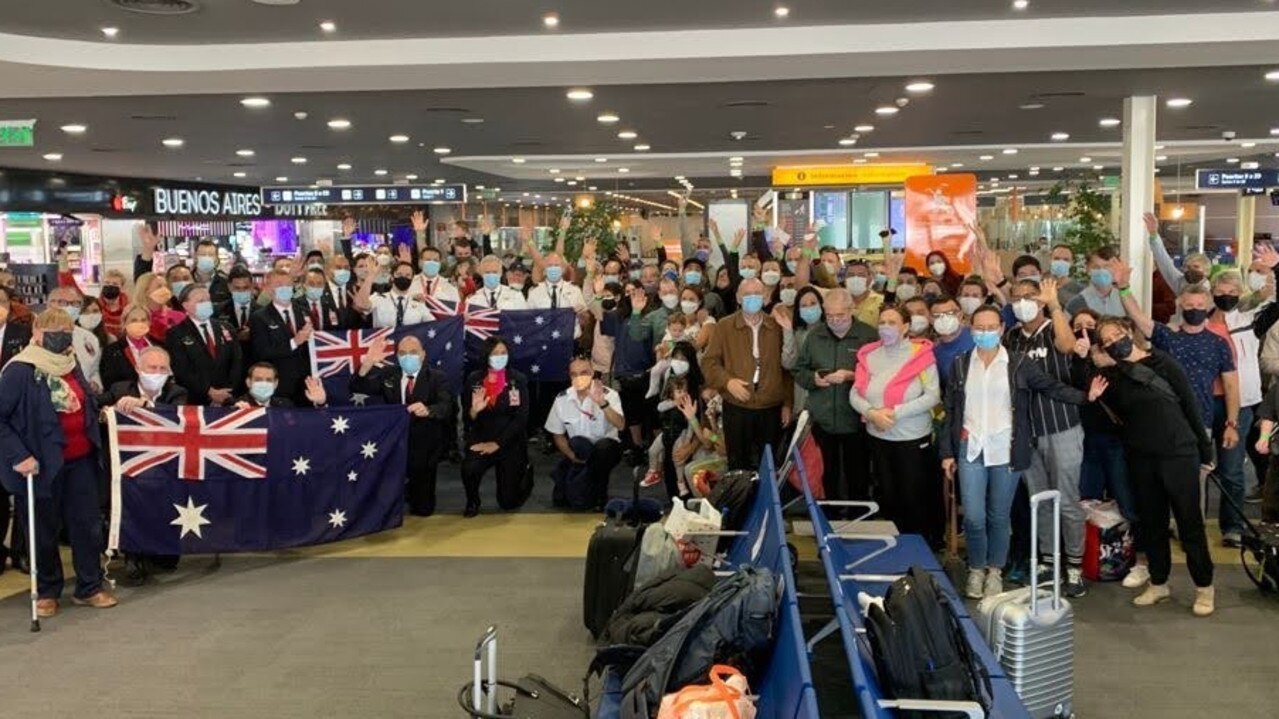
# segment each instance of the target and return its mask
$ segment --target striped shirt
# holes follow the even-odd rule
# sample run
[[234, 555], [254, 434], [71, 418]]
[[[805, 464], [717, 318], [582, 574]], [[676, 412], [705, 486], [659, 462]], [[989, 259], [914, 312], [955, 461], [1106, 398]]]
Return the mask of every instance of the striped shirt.
[[[1054, 334], [1051, 321], [1045, 321], [1038, 330], [1028, 335], [1020, 325], [1004, 334], [1004, 346], [1011, 352], [1021, 353], [1033, 360], [1049, 375], [1066, 384], [1070, 384], [1071, 354], [1058, 352], [1054, 344]], [[1077, 406], [1053, 400], [1040, 393], [1032, 393], [1030, 412], [1033, 433], [1036, 438], [1063, 432], [1079, 425], [1081, 420]]]

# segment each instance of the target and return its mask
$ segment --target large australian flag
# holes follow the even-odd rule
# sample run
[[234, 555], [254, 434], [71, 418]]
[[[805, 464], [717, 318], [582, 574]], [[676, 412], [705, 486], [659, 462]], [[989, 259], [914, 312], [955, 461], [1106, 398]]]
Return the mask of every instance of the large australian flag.
[[480, 326], [478, 322], [467, 321], [466, 350], [468, 366], [480, 367], [480, 353], [483, 341], [496, 333], [506, 342], [511, 355], [510, 366], [524, 374], [531, 381], [563, 381], [568, 379], [568, 367], [573, 355], [576, 315], [572, 309], [546, 309], [542, 310], [486, 310], [496, 318], [496, 327]]
[[113, 497], [109, 547], [139, 553], [164, 555], [276, 550], [352, 538], [401, 525], [408, 417], [402, 407], [349, 407], [326, 409], [245, 409], [185, 406], [167, 406], [128, 412], [108, 411]]
[[395, 361], [396, 348], [400, 340], [407, 336], [416, 336], [426, 351], [429, 366], [444, 373], [454, 394], [460, 393], [464, 380], [464, 316], [451, 315], [397, 329], [361, 329], [314, 333], [310, 344], [313, 370], [324, 384], [330, 405], [363, 404], [368, 398], [352, 396], [349, 388], [352, 375], [357, 372], [367, 352], [376, 344], [382, 344], [388, 354], [387, 364]]

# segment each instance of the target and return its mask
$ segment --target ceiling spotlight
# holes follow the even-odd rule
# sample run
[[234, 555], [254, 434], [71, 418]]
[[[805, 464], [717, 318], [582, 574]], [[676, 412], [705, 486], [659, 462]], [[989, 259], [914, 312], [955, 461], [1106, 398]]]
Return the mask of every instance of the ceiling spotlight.
[[960, 162], [954, 162], [950, 164], [950, 167], [955, 168], [960, 168], [964, 167], [964, 163]]
[[608, 112], [597, 115], [597, 122], [604, 124], [612, 124], [617, 122], [621, 119], [617, 114]]
[[1240, 162], [1239, 158], [1232, 157], [1224, 159], [1227, 164], [1237, 164]]
[[554, 180], [557, 183], [562, 183], [566, 181], [566, 178], [562, 177], [555, 177]]
[[571, 180], [566, 183], [569, 186], [576, 186], [579, 182], [575, 180]]
[[87, 130], [87, 126], [82, 124], [68, 124], [63, 126], [59, 129], [69, 134], [84, 134]]
[[982, 155], [978, 158], [983, 161], [989, 161], [994, 159], [994, 155]]
[[288, 181], [289, 177], [285, 176], [278, 176], [274, 178], [276, 182], [281, 183], [289, 182]]
[[347, 171], [352, 169], [352, 165], [348, 163], [341, 163], [337, 165], [337, 169], [343, 171]]
[[306, 157], [299, 156], [291, 158], [291, 162], [294, 164], [301, 165], [306, 164], [308, 160]]
[[1188, 98], [1171, 98], [1165, 102], [1167, 108], [1176, 109], [1184, 108], [1189, 106], [1194, 102]]
[[1099, 120], [1099, 126], [1106, 128], [1110, 128], [1118, 126], [1122, 123], [1119, 119], [1107, 117]]
[[647, 151], [651, 149], [649, 144], [636, 144], [633, 149], [636, 151]]
[[608, 162], [608, 158], [606, 157], [596, 157], [595, 159], [594, 157], [594, 162], [599, 163], [604, 163]]
[[440, 155], [446, 155], [451, 153], [451, 148], [443, 146], [436, 147], [432, 149], [434, 153]]
[[917, 81], [906, 85], [905, 88], [907, 92], [914, 93], [926, 93], [934, 89], [934, 84], [926, 81]]
[[876, 158], [880, 157], [880, 153], [876, 152], [865, 152], [863, 157], [870, 158]]
[[837, 142], [841, 146], [851, 146], [856, 144], [857, 140], [850, 137], [846, 137], [841, 139]]
[[560, 21], [557, 13], [549, 13], [543, 16], [543, 21], [544, 27], [549, 28], [554, 28], [558, 27]]
[[242, 157], [251, 157], [255, 156], [255, 151], [251, 149], [241, 149], [236, 151], [236, 155]]
[[[420, 177], [415, 174], [406, 174], [404, 179], [411, 181], [415, 181]], [[482, 189], [482, 187], [477, 187], [477, 189]]]
[[1092, 162], [1092, 158], [1090, 157], [1085, 156], [1079, 158], [1079, 162], [1082, 163], [1087, 164]]
[[1240, 144], [1240, 148], [1252, 148], [1256, 146], [1256, 142], [1244, 142]]
[[243, 178], [247, 177], [247, 173], [242, 171], [238, 171], [233, 173], [233, 176], [237, 178]]
[[379, 168], [374, 171], [374, 176], [384, 176], [388, 174], [388, 170]]
[[337, 118], [327, 122], [327, 124], [330, 129], [339, 130], [345, 130], [351, 128], [351, 123], [349, 120], [341, 118]]
[[1002, 154], [1007, 155], [1014, 155], [1019, 153], [1018, 148], [1005, 148], [1002, 152]]
[[562, 171], [558, 168], [549, 168], [548, 172], [551, 174], [558, 174]]
[[171, 148], [181, 148], [184, 144], [184, 140], [180, 138], [167, 138], [162, 140], [162, 144], [166, 147]]
[[514, 164], [523, 164], [526, 162], [526, 158], [516, 157], [511, 159]]
[[437, 178], [433, 180], [433, 184], [440, 185], [447, 183], [445, 178]]
[[875, 109], [876, 114], [883, 116], [889, 116], [897, 114], [899, 112], [899, 108], [895, 106], [888, 105], [884, 106], [881, 106]]
[[866, 124], [862, 124], [854, 127], [854, 131], [858, 133], [867, 133], [871, 132], [875, 129], [873, 125]]
[[1064, 141], [1069, 139], [1070, 137], [1069, 133], [1063, 132], [1054, 132], [1051, 136], [1051, 140], [1056, 141]]
[[101, 33], [108, 38], [115, 38], [119, 32], [119, 28], [117, 27], [107, 26], [109, 27], [101, 27]]
[[629, 168], [624, 167], [620, 167], [616, 169], [618, 173], [625, 174], [630, 172]]
[[462, 124], [470, 124], [474, 125], [478, 124], [482, 124], [485, 122], [484, 118], [474, 117], [468, 117], [461, 120]]
[[777, 6], [774, 10], [775, 17], [779, 18], [784, 18], [788, 17], [790, 11], [788, 7], [784, 6]]
[[576, 176], [573, 180], [580, 181], [584, 181], [586, 178], [583, 176]]
[[625, 130], [618, 133], [617, 136], [620, 139], [626, 140], [630, 140], [634, 139], [638, 136], [636, 132], [631, 130]]
[[303, 111], [296, 111], [293, 115], [298, 121], [306, 120], [309, 116], [307, 112]]
[[1056, 166], [1052, 168], [1052, 171], [1057, 172], [1061, 172], [1065, 169], [1061, 166]]
[[1104, 165], [1093, 165], [1093, 170], [1098, 171], [1100, 171], [1104, 169]]
[[1030, 102], [1019, 105], [1019, 109], [1028, 111], [1041, 109], [1045, 107], [1045, 103], [1035, 102]]
[[401, 144], [409, 142], [410, 139], [409, 136], [402, 134], [397, 134], [389, 137], [389, 141], [393, 143]]
[[1006, 179], [1013, 180], [1019, 179], [1019, 175], [1014, 173], [1012, 174], [1008, 174]]
[[1259, 163], [1254, 161], [1240, 163], [1240, 168], [1246, 170], [1255, 170], [1259, 168]]
[[43, 155], [43, 159], [52, 162], [57, 162], [62, 160], [63, 156], [61, 153], [48, 153]]
[[1168, 157], [1167, 155], [1157, 155], [1154, 159], [1159, 162], [1167, 161]]
[[570, 100], [575, 101], [586, 101], [593, 98], [593, 92], [588, 89], [579, 88], [570, 90], [566, 93], [566, 97]]
[[587, 189], [590, 191], [595, 191], [598, 189], [597, 186], [589, 186]]
[[336, 23], [332, 21], [323, 21], [318, 25], [322, 31], [326, 33], [331, 33], [336, 32], [337, 28]]
[[1013, 0], [1012, 6], [1014, 10], [1024, 10], [1028, 8], [1029, 4], [1029, 0]]
[[270, 106], [271, 102], [268, 98], [259, 96], [243, 97], [240, 102], [243, 106], [249, 108], [264, 108]]

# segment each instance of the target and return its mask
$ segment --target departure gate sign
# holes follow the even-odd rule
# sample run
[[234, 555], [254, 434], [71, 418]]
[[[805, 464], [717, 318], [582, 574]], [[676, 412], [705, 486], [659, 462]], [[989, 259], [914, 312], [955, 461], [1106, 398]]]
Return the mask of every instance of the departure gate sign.
[[466, 188], [465, 184], [419, 185], [399, 185], [367, 186], [277, 186], [261, 188], [262, 202], [267, 205], [280, 206], [322, 204], [327, 205], [384, 204], [459, 203], [466, 202]]
[[1279, 170], [1269, 169], [1248, 170], [1226, 169], [1201, 169], [1196, 171], [1196, 185], [1198, 189], [1231, 189], [1279, 187]]

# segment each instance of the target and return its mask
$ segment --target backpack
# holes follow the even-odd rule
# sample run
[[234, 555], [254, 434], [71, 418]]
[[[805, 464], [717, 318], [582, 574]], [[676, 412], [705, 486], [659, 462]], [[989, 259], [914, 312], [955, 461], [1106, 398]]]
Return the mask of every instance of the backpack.
[[[723, 520], [721, 529], [727, 531], [740, 531], [744, 525], [756, 490], [758, 476], [755, 472], [739, 470], [726, 473], [714, 487], [707, 498], [708, 502], [722, 513]], [[719, 544], [719, 551], [726, 551], [733, 541], [734, 537], [722, 537]]]
[[[915, 566], [904, 576], [893, 583], [884, 596], [883, 605], [873, 604], [868, 608], [866, 620], [867, 632], [880, 685], [889, 698], [975, 701], [989, 707], [989, 677], [980, 661], [973, 653], [950, 599], [927, 570]], [[962, 713], [927, 714], [922, 712], [899, 711], [898, 716], [904, 719], [945, 718], [963, 717]]]
[[588, 464], [577, 464], [562, 460], [552, 471], [551, 477], [553, 482], [553, 501], [556, 506], [563, 506], [573, 510], [590, 510], [596, 501], [596, 491], [592, 485]]
[[779, 602], [779, 585], [772, 572], [766, 568], [746, 566], [718, 583], [707, 597], [691, 607], [666, 633], [634, 662], [622, 679], [621, 719], [649, 719], [655, 715], [665, 694], [701, 680], [715, 664], [732, 663], [752, 667], [757, 654], [766, 653], [770, 648]]
[[688, 608], [706, 597], [716, 583], [714, 571], [701, 563], [691, 568], [676, 567], [665, 571], [651, 581], [637, 585], [636, 590], [617, 608], [600, 638], [602, 645], [624, 645], [648, 647], [661, 638], [672, 625], [677, 622]]

